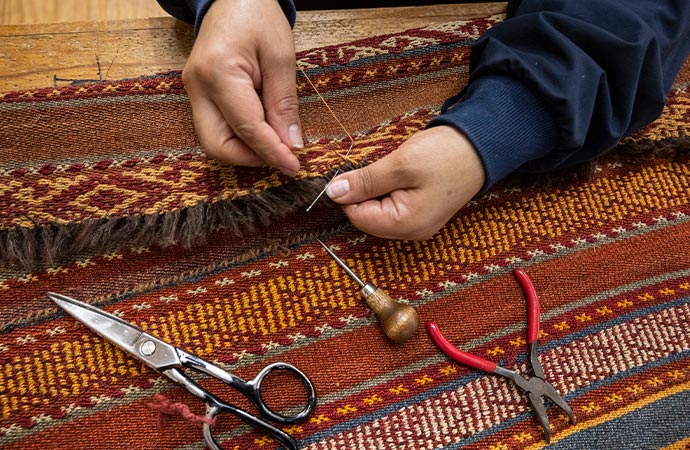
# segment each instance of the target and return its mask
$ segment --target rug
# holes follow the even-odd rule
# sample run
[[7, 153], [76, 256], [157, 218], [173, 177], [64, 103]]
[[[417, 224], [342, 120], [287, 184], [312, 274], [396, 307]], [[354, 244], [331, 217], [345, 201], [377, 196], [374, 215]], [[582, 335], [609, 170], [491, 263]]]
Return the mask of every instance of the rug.
[[[179, 73], [97, 84], [2, 94], [0, 208], [3, 266], [0, 282], [0, 445], [4, 449], [204, 449], [200, 426], [177, 416], [163, 416], [151, 405], [157, 394], [188, 405], [198, 415], [204, 408], [195, 398], [65, 316], [44, 296], [50, 290], [93, 303], [184, 349], [251, 379], [267, 363], [285, 360], [304, 370], [317, 386], [318, 406], [307, 422], [284, 428], [305, 449], [537, 449], [547, 445], [523, 395], [504, 379], [464, 367], [441, 354], [422, 328], [405, 344], [391, 344], [358, 294], [358, 287], [315, 241], [321, 238], [362, 278], [416, 308], [423, 322], [434, 321], [457, 347], [514, 369], [525, 367], [526, 309], [523, 294], [511, 271], [522, 266], [532, 279], [541, 299], [540, 357], [548, 379], [572, 407], [578, 424], [570, 424], [557, 408], [549, 408], [553, 448], [686, 448], [690, 442], [690, 161], [681, 155], [688, 150], [690, 64], [685, 64], [660, 119], [623, 142], [621, 150], [597, 161], [591, 177], [548, 189], [507, 179], [463, 208], [434, 238], [424, 242], [391, 241], [368, 236], [351, 227], [339, 209], [323, 200], [307, 213], [303, 209], [342, 160], [336, 155], [350, 144], [304, 78], [298, 81], [308, 143], [300, 157], [305, 165], [295, 181], [268, 170], [232, 168], [204, 159], [193, 134]], [[502, 17], [487, 17], [389, 35], [298, 54], [298, 62], [355, 139], [351, 160], [362, 165], [385, 155], [434, 116], [445, 97], [466, 81], [468, 45]], [[225, 449], [275, 449], [278, 445], [236, 420], [218, 424]], [[198, 382], [218, 390], [219, 396], [245, 407], [238, 396], [201, 376]], [[277, 396], [289, 398], [294, 392], [277, 388]]]

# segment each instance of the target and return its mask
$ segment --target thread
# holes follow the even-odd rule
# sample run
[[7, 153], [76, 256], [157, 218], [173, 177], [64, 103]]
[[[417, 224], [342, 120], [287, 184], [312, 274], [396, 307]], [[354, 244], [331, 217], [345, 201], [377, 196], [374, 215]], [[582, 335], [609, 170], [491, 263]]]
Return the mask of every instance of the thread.
[[[354, 144], [354, 139], [332, 109], [303, 69], [298, 68], [324, 105], [344, 132], [350, 141], [350, 145], [345, 156], [341, 155], [337, 150], [332, 150], [346, 163], [351, 163], [349, 156]], [[334, 174], [322, 190], [307, 208], [306, 210], [308, 213], [326, 191], [336, 176], [342, 172], [338, 168]]]
[[215, 425], [216, 419], [205, 416], [194, 414], [186, 404], [179, 402], [173, 402], [163, 395], [161, 394], [157, 394], [153, 397], [153, 401], [149, 405], [151, 408], [159, 412], [159, 427], [164, 428], [172, 416], [180, 416], [190, 423], [202, 425], [204, 424]]

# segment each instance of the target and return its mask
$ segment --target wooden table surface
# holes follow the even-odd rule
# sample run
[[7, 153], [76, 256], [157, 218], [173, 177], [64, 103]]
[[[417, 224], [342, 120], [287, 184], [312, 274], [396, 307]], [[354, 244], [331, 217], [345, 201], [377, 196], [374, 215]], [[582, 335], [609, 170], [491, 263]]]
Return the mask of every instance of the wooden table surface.
[[[85, 80], [112, 80], [182, 69], [192, 45], [193, 35], [191, 26], [169, 17], [156, 17], [144, 19], [55, 23], [0, 26], [0, 92], [64, 85]], [[297, 51], [418, 27], [461, 19], [503, 13], [506, 5], [502, 2], [394, 8], [314, 11], [300, 11], [294, 30], [294, 35]]]

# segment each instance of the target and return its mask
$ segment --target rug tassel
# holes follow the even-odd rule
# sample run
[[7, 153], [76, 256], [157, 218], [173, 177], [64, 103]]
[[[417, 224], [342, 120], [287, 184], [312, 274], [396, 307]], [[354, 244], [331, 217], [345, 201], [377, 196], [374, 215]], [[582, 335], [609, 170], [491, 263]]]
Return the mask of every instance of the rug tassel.
[[186, 404], [179, 402], [173, 402], [163, 395], [162, 394], [158, 394], [153, 397], [153, 402], [149, 403], [149, 406], [153, 409], [159, 411], [159, 426], [164, 427], [167, 425], [168, 421], [171, 416], [179, 415], [189, 422], [196, 424], [204, 424], [214, 425], [216, 421], [215, 418], [210, 418], [192, 413], [188, 406]]

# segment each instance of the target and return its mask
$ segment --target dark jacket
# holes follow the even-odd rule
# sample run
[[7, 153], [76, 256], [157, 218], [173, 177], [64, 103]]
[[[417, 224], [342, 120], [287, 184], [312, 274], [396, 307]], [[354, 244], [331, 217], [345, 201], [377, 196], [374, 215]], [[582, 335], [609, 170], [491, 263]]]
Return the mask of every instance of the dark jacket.
[[[660, 114], [671, 86], [690, 50], [690, 0], [517, 0], [508, 2], [508, 19], [487, 31], [472, 47], [469, 82], [462, 92], [447, 101], [442, 114], [431, 121], [428, 126], [451, 125], [464, 132], [473, 143], [483, 162], [486, 173], [485, 190], [513, 171], [547, 172], [577, 165], [610, 150], [621, 139], [657, 118]], [[211, 0], [158, 0], [165, 10], [179, 18], [194, 23], [197, 29]], [[295, 8], [292, 0], [279, 0], [289, 22], [294, 26]]]

